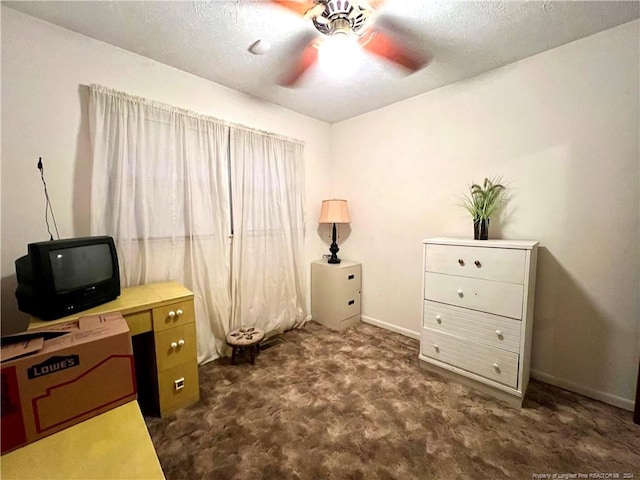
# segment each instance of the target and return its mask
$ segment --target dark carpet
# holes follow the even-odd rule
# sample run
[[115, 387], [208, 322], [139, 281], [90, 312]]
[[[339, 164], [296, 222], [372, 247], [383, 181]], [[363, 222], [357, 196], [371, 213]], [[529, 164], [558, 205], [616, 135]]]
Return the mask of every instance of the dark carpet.
[[516, 409], [452, 381], [448, 381], [420, 367], [418, 341], [364, 323], [343, 332], [334, 332], [312, 321], [303, 328], [284, 333], [284, 342], [261, 351], [254, 366], [243, 360], [232, 366], [226, 357], [200, 367], [201, 401], [164, 419], [145, 418], [167, 479], [514, 479], [553, 478], [640, 478], [640, 426], [632, 423], [632, 413], [532, 380], [522, 409]]

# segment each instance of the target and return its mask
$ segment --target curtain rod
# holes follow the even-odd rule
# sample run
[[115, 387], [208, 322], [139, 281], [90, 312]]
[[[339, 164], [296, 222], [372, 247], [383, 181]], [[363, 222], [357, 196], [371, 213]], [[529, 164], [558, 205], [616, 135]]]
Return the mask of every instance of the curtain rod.
[[223, 124], [224, 126], [231, 127], [279, 139], [288, 141], [302, 145], [304, 145], [304, 141], [290, 137], [232, 122], [226, 121], [206, 114], [202, 114], [194, 111], [174, 106], [154, 100], [130, 94], [107, 87], [95, 84], [91, 84], [89, 88], [101, 93], [120, 97], [125, 100], [129, 100], [142, 103], [152, 107], [166, 111], [170, 113], [174, 112], [186, 115], [193, 118], [211, 121]]

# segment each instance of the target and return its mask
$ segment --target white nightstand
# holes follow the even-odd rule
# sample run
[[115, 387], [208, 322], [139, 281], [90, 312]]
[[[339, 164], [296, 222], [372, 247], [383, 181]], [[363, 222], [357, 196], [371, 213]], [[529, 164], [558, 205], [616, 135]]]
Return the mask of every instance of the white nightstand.
[[361, 264], [344, 260], [339, 264], [330, 264], [325, 260], [311, 263], [311, 308], [313, 320], [335, 330], [341, 330], [355, 325], [360, 321], [361, 311]]

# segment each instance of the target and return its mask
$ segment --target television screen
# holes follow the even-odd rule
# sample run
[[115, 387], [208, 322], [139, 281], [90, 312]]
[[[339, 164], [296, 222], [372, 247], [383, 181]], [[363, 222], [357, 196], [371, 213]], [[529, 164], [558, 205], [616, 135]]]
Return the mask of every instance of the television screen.
[[99, 244], [80, 246], [70, 248], [51, 250], [49, 255], [55, 290], [58, 292], [62, 292], [88, 286], [100, 282], [111, 279], [113, 275], [113, 265], [109, 244]]

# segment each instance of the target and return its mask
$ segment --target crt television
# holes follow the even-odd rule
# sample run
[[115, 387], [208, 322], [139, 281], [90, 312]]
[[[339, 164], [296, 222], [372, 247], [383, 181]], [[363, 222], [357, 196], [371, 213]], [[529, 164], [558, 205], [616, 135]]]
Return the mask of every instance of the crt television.
[[88, 237], [48, 241], [28, 244], [28, 254], [15, 261], [17, 280], [16, 298], [20, 310], [45, 320], [54, 320], [110, 301], [120, 296], [120, 280], [117, 254], [113, 238], [108, 236]]

